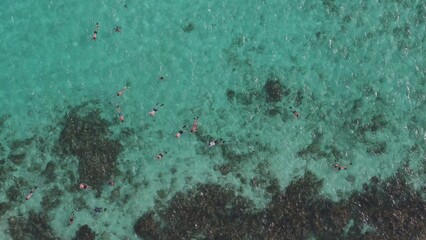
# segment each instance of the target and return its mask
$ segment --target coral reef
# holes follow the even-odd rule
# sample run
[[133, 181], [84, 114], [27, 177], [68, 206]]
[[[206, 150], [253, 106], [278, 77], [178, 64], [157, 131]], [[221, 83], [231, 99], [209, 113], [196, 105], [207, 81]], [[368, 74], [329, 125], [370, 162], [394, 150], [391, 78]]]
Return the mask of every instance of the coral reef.
[[81, 226], [76, 233], [76, 236], [72, 239], [75, 240], [95, 240], [96, 235], [94, 231], [86, 224], [86, 225]]
[[49, 220], [46, 214], [42, 213], [36, 213], [30, 210], [29, 214], [28, 219], [21, 217], [12, 217], [8, 218], [8, 222], [10, 234], [13, 240], [32, 239], [56, 240], [60, 239], [54, 235], [53, 232], [48, 223]]
[[45, 177], [48, 183], [49, 182], [54, 182], [56, 180], [56, 176], [55, 172], [56, 168], [56, 164], [52, 161], [49, 161], [46, 166], [44, 170], [42, 171], [41, 175]]
[[[78, 157], [79, 163], [78, 171], [79, 175], [79, 181], [88, 184], [96, 189], [98, 189], [109, 180], [110, 176], [117, 172], [116, 165], [116, 160], [122, 148], [119, 141], [109, 139], [110, 132], [108, 131], [109, 122], [101, 118], [99, 110], [91, 110], [87, 113], [81, 113], [80, 107], [71, 110], [66, 116], [64, 122], [64, 127], [60, 134], [57, 146], [57, 152], [60, 154], [73, 155]], [[98, 196], [101, 194], [98, 190]]]
[[273, 76], [269, 78], [268, 79], [264, 85], [264, 89], [266, 93], [266, 101], [269, 102], [277, 102], [281, 101], [283, 96], [288, 96], [290, 93], [290, 89], [288, 89], [284, 86], [283, 86], [278, 78]]
[[10, 186], [6, 192], [6, 195], [9, 201], [13, 202], [17, 201], [20, 196], [22, 196], [20, 189], [17, 186], [13, 185], [11, 186]]
[[10, 209], [12, 208], [12, 204], [7, 202], [0, 202], [0, 217], [4, 216], [2, 215], [4, 214]]
[[136, 224], [134, 225], [134, 229], [135, 233], [139, 236], [143, 236], [144, 239], [149, 240], [161, 239], [160, 236], [160, 230], [161, 230], [160, 226], [158, 222], [154, 220], [154, 212], [150, 211], [150, 212], [145, 213], [142, 217], [138, 219]]
[[[183, 193], [177, 193], [170, 201], [167, 207], [157, 205], [157, 212], [150, 211], [142, 216], [134, 225], [134, 229], [137, 235], [145, 239], [295, 239], [306, 239], [312, 237], [319, 239], [342, 239], [346, 238], [385, 239], [419, 239], [426, 234], [426, 204], [419, 193], [411, 189], [400, 172], [393, 177], [382, 182], [376, 177], [372, 177], [370, 185], [365, 185], [363, 191], [354, 193], [347, 199], [337, 202], [325, 199], [319, 194], [323, 183], [307, 170], [303, 178], [294, 180], [284, 191], [279, 191], [278, 180], [270, 180], [270, 191], [273, 195], [271, 202], [263, 209], [255, 209], [251, 201], [236, 195], [233, 189], [225, 188], [215, 184], [198, 185], [196, 189]], [[367, 226], [371, 227], [372, 231], [362, 231]]]
[[17, 154], [10, 154], [9, 156], [9, 160], [13, 162], [14, 164], [19, 165], [25, 160], [26, 154], [24, 153], [21, 153]]
[[279, 81], [277, 80], [268, 80], [264, 86], [264, 88], [266, 92], [266, 101], [269, 102], [277, 102], [281, 100], [282, 96], [283, 88]]
[[53, 209], [59, 206], [61, 202], [60, 199], [60, 198], [63, 194], [63, 192], [58, 186], [54, 186], [54, 187], [48, 190], [47, 194], [43, 196], [42, 201], [42, 203], [41, 203], [44, 210], [48, 211]]

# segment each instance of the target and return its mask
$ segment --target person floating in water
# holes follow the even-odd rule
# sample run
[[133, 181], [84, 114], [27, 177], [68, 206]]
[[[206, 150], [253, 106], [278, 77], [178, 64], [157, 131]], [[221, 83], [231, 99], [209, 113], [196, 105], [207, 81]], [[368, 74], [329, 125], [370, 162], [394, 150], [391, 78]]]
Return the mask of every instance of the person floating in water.
[[115, 182], [111, 179], [108, 181], [108, 185], [113, 186], [115, 186]]
[[199, 117], [198, 116], [195, 118], [194, 119], [193, 125], [190, 131], [191, 133], [195, 133], [198, 129], [198, 121]]
[[153, 117], [154, 117], [156, 113], [159, 109], [159, 107], [161, 107], [165, 104], [160, 104], [160, 106], [158, 102], [156, 105], [156, 106], [153, 107], [152, 111], [149, 112], [149, 115]]
[[[295, 119], [299, 119], [300, 115], [300, 113], [298, 111], [294, 110], [292, 110], [293, 115]], [[289, 108], [292, 109], [292, 107]]]
[[165, 80], [166, 79], [162, 76], [161, 76], [157, 79], [161, 80]]
[[225, 142], [224, 140], [220, 138], [220, 139], [217, 140], [217, 139], [210, 142], [208, 146], [210, 148], [220, 144], [224, 144]]
[[120, 26], [116, 26], [115, 31], [116, 32], [121, 32], [121, 27]]
[[70, 216], [69, 219], [69, 224], [67, 225], [72, 225], [74, 222], [75, 216], [74, 211], [73, 211]]
[[119, 120], [122, 122], [124, 122], [124, 115], [122, 113], [121, 108], [118, 104], [116, 107], [116, 111], [118, 114]]
[[33, 188], [30, 192], [25, 198], [25, 200], [29, 200], [33, 195], [35, 191], [37, 188], [37, 186]]
[[93, 35], [92, 39], [95, 41], [97, 40], [97, 34], [99, 29], [99, 25], [97, 21], [96, 25]]
[[157, 155], [156, 158], [157, 160], [161, 160], [164, 156], [164, 155], [168, 153], [165, 151], [164, 152]]
[[186, 128], [186, 125], [182, 127], [181, 130], [178, 131], [178, 133], [176, 133], [175, 137], [178, 138], [180, 138], [183, 133], [184, 133], [184, 129]]
[[[347, 170], [347, 167], [344, 166], [337, 163], [334, 164], [335, 169], [339, 170], [337, 171], [343, 170]], [[352, 165], [352, 164], [353, 163], [349, 164]]]
[[94, 211], [95, 213], [99, 213], [108, 210], [106, 208], [96, 207], [95, 206]]
[[296, 111], [293, 111], [293, 115], [297, 120], [300, 116], [300, 113]]
[[88, 185], [84, 183], [81, 183], [79, 186], [80, 189], [85, 190], [93, 190], [91, 189], [93, 188]]
[[122, 96], [125, 92], [126, 91], [130, 89], [130, 87], [125, 86], [124, 88], [116, 93], [117, 96]]

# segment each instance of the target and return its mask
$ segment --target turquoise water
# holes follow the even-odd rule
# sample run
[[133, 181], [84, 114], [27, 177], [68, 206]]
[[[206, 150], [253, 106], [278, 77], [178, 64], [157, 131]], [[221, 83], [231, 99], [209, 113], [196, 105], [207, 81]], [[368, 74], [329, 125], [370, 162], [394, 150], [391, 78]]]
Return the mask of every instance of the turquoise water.
[[[277, 179], [282, 189], [309, 170], [325, 182], [320, 192], [327, 198], [338, 201], [361, 189], [374, 176], [384, 179], [393, 176], [398, 169], [405, 169], [413, 188], [421, 191], [425, 183], [426, 69], [425, 58], [426, 6], [420, 1], [192, 1], [167, 3], [130, 1], [69, 1], [63, 3], [41, 0], [29, 2], [1, 1], [1, 25], [0, 98], [2, 105], [0, 112], [0, 156], [2, 160], [1, 192], [12, 192], [10, 187], [17, 186], [19, 197], [15, 199], [7, 194], [0, 194], [0, 202], [9, 202], [13, 205], [0, 218], [0, 239], [10, 239], [8, 219], [15, 216], [27, 216], [29, 211], [48, 213], [50, 226], [59, 239], [70, 239], [81, 225], [87, 224], [103, 239], [136, 239], [132, 224], [144, 213], [153, 208], [159, 191], [165, 191], [164, 199], [169, 199], [177, 192], [195, 188], [196, 183], [213, 183], [240, 188], [239, 194], [254, 201], [257, 207], [264, 207], [272, 197], [265, 189], [268, 183], [251, 184], [251, 180]], [[99, 108], [101, 118], [109, 122], [110, 139], [120, 140], [122, 147], [117, 159], [118, 173], [111, 173], [117, 186], [101, 186], [102, 194], [96, 198], [94, 191], [79, 191], [78, 161], [76, 156], [56, 154], [55, 150], [66, 116], [73, 108], [82, 105], [86, 112]], [[264, 85], [268, 79], [278, 79], [283, 88], [279, 102], [268, 102]], [[55, 185], [62, 190], [55, 207], [45, 212], [41, 203]], [[179, 140], [173, 136], [186, 124], [188, 129], [199, 115], [199, 131], [195, 134], [185, 132]], [[49, 181], [42, 173], [49, 161], [56, 163], [55, 181]], [[208, 141], [220, 138], [226, 140], [223, 146], [207, 148]], [[147, 114], [158, 102], [164, 104], [152, 118]], [[125, 122], [117, 121], [116, 105], [120, 105]], [[23, 199], [34, 186], [39, 186], [29, 202]], [[93, 207], [107, 207], [107, 212], [93, 215]], [[100, 25], [96, 42], [91, 39], [97, 21]], [[349, 167], [346, 171], [337, 171], [332, 167], [336, 163]], [[232, 169], [223, 175], [217, 168], [225, 164]], [[68, 226], [68, 219], [73, 210], [76, 216], [74, 225]], [[131, 87], [121, 97], [115, 94], [126, 86]], [[160, 162], [154, 156], [164, 151], [168, 152]], [[112, 192], [118, 187], [120, 194], [111, 201]], [[25, 154], [19, 162], [12, 161], [13, 156]], [[300, 113], [299, 119], [292, 116], [294, 110]], [[115, 26], [121, 26], [121, 32], [114, 32]], [[232, 161], [231, 154], [241, 157]]]

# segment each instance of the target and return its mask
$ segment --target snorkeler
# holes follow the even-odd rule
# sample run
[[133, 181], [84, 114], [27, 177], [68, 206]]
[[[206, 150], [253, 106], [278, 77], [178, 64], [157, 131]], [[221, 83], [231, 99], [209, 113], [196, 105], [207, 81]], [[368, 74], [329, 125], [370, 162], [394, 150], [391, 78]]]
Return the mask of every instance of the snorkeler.
[[108, 210], [106, 208], [96, 207], [95, 207], [94, 211], [95, 213], [99, 213]]
[[190, 131], [191, 133], [195, 133], [198, 129], [198, 121], [199, 117], [198, 116], [195, 118], [194, 119], [193, 125]]
[[124, 122], [124, 115], [122, 113], [121, 108], [118, 104], [116, 107], [116, 111], [118, 114], [119, 120], [122, 122]]
[[69, 224], [67, 225], [72, 225], [74, 222], [75, 216], [74, 211], [73, 211], [70, 216], [69, 219]]
[[297, 120], [300, 116], [300, 113], [296, 111], [293, 111], [293, 115]]
[[175, 137], [178, 138], [180, 138], [183, 133], [184, 133], [184, 129], [186, 128], [186, 125], [182, 127], [181, 130], [178, 131], [178, 133], [176, 133]]
[[[293, 110], [292, 112], [295, 119], [298, 119], [300, 117], [300, 113], [297, 111]], [[292, 109], [292, 107], [289, 108]]]
[[165, 151], [164, 152], [157, 155], [156, 158], [157, 160], [161, 160], [164, 156], [164, 155], [168, 153]]
[[149, 112], [149, 115], [153, 117], [154, 117], [156, 113], [159, 109], [159, 107], [161, 107], [165, 104], [160, 104], [160, 106], [157, 102], [156, 106], [153, 107], [152, 111]]
[[99, 25], [97, 21], [96, 25], [92, 39], [95, 41], [97, 40], [97, 32], [99, 29]]
[[25, 200], [29, 200], [32, 196], [37, 188], [37, 185], [35, 188], [31, 190], [29, 194], [25, 197]]
[[115, 186], [115, 182], [111, 179], [108, 181], [108, 185], [113, 186]]
[[84, 183], [81, 183], [79, 186], [80, 189], [85, 190], [93, 190], [91, 189], [93, 188], [88, 185]]
[[130, 87], [125, 86], [124, 88], [116, 93], [117, 96], [122, 96], [125, 92], [126, 91], [130, 89]]
[[209, 148], [212, 147], [213, 147], [220, 144], [224, 144], [225, 142], [224, 140], [220, 138], [221, 139], [211, 141], [208, 146]]
[[[343, 170], [347, 170], [347, 167], [344, 166], [337, 163], [334, 164], [335, 169], [339, 170], [337, 171]], [[352, 163], [349, 164], [352, 165]]]

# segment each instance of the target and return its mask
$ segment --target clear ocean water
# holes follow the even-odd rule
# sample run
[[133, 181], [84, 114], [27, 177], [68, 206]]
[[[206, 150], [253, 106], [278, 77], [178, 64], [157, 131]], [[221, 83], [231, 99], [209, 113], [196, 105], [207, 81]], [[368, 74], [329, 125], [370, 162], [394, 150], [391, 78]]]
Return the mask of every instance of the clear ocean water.
[[[48, 223], [58, 239], [71, 239], [80, 226], [88, 224], [100, 239], [138, 239], [133, 230], [134, 222], [148, 210], [153, 209], [160, 192], [165, 200], [170, 199], [178, 192], [192, 189], [199, 183], [213, 183], [240, 189], [238, 194], [252, 200], [260, 209], [270, 201], [270, 194], [256, 180], [273, 178], [278, 180], [281, 190], [309, 170], [324, 182], [320, 193], [326, 198], [338, 201], [357, 191], [374, 176], [384, 180], [403, 168], [413, 189], [424, 192], [426, 176], [425, 156], [426, 126], [426, 5], [420, 0], [404, 1], [290, 1], [286, 0], [178, 1], [95, 0], [91, 1], [0, 1], [0, 59], [0, 157], [2, 166], [0, 203], [11, 203], [0, 217], [0, 239], [10, 239], [10, 219], [17, 216], [27, 217], [30, 211], [48, 214]], [[66, 117], [77, 106], [89, 111], [98, 109], [101, 118], [109, 123], [110, 139], [118, 140], [122, 146], [117, 158], [117, 172], [110, 174], [116, 186], [103, 185], [101, 195], [79, 189], [78, 157], [55, 152]], [[271, 101], [266, 84], [280, 82], [279, 99]], [[54, 206], [46, 210], [44, 201], [56, 192], [52, 188], [58, 189]], [[55, 164], [54, 177], [50, 179], [44, 173], [49, 161]], [[199, 117], [197, 134], [189, 133], [194, 117]], [[208, 142], [221, 138], [226, 142], [222, 145], [209, 148]], [[93, 212], [94, 207], [104, 207], [109, 210], [98, 214]], [[186, 124], [185, 131], [178, 140], [174, 135]], [[36, 186], [33, 197], [26, 202], [25, 196]], [[159, 106], [154, 118], [148, 114], [155, 106]], [[126, 86], [130, 88], [121, 96], [115, 94]], [[117, 104], [125, 121], [118, 121]], [[337, 171], [334, 164], [346, 166], [347, 170]], [[97, 41], [91, 38], [98, 22]], [[69, 226], [68, 221], [74, 211], [75, 223]], [[166, 151], [160, 162], [155, 156]]]

